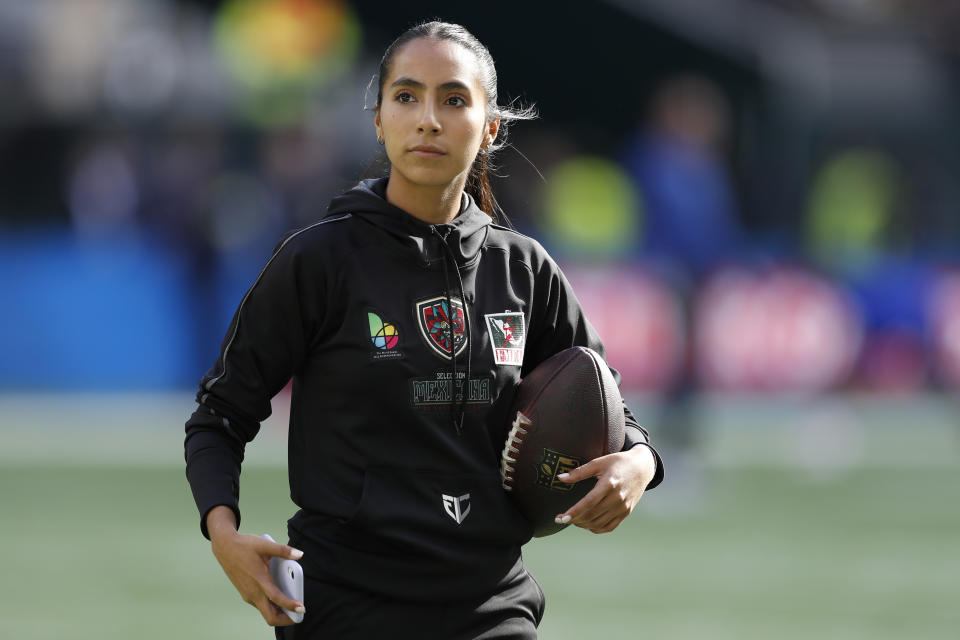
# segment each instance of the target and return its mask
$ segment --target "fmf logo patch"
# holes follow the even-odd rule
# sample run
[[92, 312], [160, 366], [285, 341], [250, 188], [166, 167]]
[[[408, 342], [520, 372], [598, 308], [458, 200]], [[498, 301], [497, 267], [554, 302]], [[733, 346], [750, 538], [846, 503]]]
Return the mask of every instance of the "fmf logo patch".
[[[452, 312], [448, 307], [447, 298], [441, 296], [418, 302], [416, 306], [417, 317], [422, 336], [435, 353], [446, 359], [450, 358], [452, 353], [457, 356], [467, 347], [467, 341], [465, 333], [465, 317], [463, 304], [458, 298], [452, 298]], [[450, 340], [450, 331], [452, 325], [454, 345]]]
[[371, 312], [367, 312], [370, 337], [374, 349], [371, 357], [375, 360], [403, 357], [398, 347], [399, 343], [399, 333], [395, 325], [389, 322], [384, 321], [377, 313]]
[[564, 492], [570, 491], [578, 483], [568, 484], [555, 479], [557, 475], [571, 471], [580, 466], [580, 460], [549, 449], [544, 448], [542, 457], [537, 467], [537, 485], [552, 490]]
[[457, 497], [442, 494], [443, 505], [446, 513], [458, 524], [461, 524], [469, 514], [471, 509], [470, 498], [470, 494], [467, 493]]
[[516, 312], [505, 312], [496, 314], [486, 314], [485, 317], [495, 363], [499, 365], [511, 365], [522, 366], [526, 333], [524, 317], [522, 313]]

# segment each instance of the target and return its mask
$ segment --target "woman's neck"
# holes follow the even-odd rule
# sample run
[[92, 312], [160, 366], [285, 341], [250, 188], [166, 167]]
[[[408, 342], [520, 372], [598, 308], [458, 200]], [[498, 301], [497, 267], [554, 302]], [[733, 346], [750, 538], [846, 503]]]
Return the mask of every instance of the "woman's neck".
[[412, 184], [392, 171], [386, 189], [386, 200], [391, 204], [403, 210], [417, 218], [431, 224], [442, 224], [451, 222], [460, 212], [463, 188], [465, 180], [457, 180], [447, 185], [436, 187], [430, 187]]

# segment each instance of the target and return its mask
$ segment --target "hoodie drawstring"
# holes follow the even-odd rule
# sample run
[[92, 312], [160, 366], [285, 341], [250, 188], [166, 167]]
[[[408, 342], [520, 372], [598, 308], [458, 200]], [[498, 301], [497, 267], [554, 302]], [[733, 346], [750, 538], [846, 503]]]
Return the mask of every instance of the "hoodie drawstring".
[[[462, 434], [463, 422], [465, 414], [465, 409], [468, 398], [471, 372], [472, 348], [472, 333], [469, 309], [462, 278], [455, 255], [446, 241], [452, 229], [448, 228], [441, 234], [435, 226], [431, 226], [432, 233], [438, 236], [446, 254], [443, 264], [443, 268], [447, 303], [448, 325], [448, 338], [451, 350], [450, 356], [451, 362], [451, 398], [450, 403], [451, 417], [458, 435]], [[466, 378], [463, 383], [459, 406], [455, 408], [457, 383], [457, 362], [454, 326], [456, 316], [452, 301], [447, 259], [453, 264], [461, 296], [465, 321], [465, 338], [467, 342], [467, 361]]]

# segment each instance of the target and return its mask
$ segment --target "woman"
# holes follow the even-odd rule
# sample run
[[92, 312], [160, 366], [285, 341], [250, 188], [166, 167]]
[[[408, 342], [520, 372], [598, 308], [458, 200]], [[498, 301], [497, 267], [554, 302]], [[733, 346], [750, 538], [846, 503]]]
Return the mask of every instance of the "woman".
[[[519, 547], [530, 538], [531, 527], [512, 506], [501, 487], [497, 464], [507, 430], [509, 405], [519, 379], [552, 354], [576, 344], [603, 350], [559, 269], [536, 242], [490, 221], [496, 207], [485, 172], [505, 122], [523, 115], [497, 106], [496, 73], [489, 52], [461, 26], [432, 22], [409, 29], [388, 48], [381, 63], [374, 126], [391, 164], [388, 178], [365, 181], [333, 201], [325, 218], [284, 238], [240, 304], [214, 368], [202, 379], [197, 409], [186, 425], [187, 475], [215, 555], [243, 598], [284, 638], [331, 637], [534, 638], [544, 607], [543, 593], [522, 564]], [[244, 449], [270, 411], [270, 399], [293, 377], [289, 442], [289, 475], [292, 500], [301, 508], [288, 523], [292, 547], [239, 533], [238, 478]], [[645, 489], [660, 482], [662, 467], [644, 432], [625, 408], [628, 427], [625, 450], [593, 461], [569, 473], [568, 483], [596, 475], [596, 489], [558, 518], [598, 533], [613, 530], [630, 512]], [[305, 610], [273, 586], [265, 567], [271, 555], [301, 560], [306, 575], [305, 620], [294, 628], [278, 607]], [[506, 321], [512, 326], [511, 354], [492, 349], [492, 333]]]

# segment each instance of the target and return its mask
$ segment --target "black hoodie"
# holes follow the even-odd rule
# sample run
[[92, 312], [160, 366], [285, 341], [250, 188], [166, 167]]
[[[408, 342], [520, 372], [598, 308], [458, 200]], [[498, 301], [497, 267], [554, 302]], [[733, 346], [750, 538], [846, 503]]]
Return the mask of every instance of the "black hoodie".
[[[188, 477], [206, 536], [205, 516], [215, 505], [229, 505], [238, 518], [238, 480], [244, 448], [270, 413], [270, 399], [294, 378], [289, 433], [289, 478], [292, 501], [301, 509], [288, 523], [292, 543], [305, 551], [304, 567], [319, 578], [411, 600], [481, 597], [518, 569], [520, 546], [530, 538], [531, 529], [500, 487], [499, 460], [508, 428], [510, 403], [520, 378], [555, 352], [579, 344], [603, 353], [603, 348], [559, 268], [536, 241], [494, 223], [465, 194], [460, 214], [449, 224], [430, 225], [385, 201], [386, 179], [365, 181], [333, 201], [325, 219], [291, 234], [280, 243], [237, 309], [216, 364], [201, 380], [197, 409], [186, 425], [185, 453]], [[648, 439], [626, 407], [626, 449]], [[649, 488], [662, 480], [662, 466], [657, 455], [657, 474]]]

